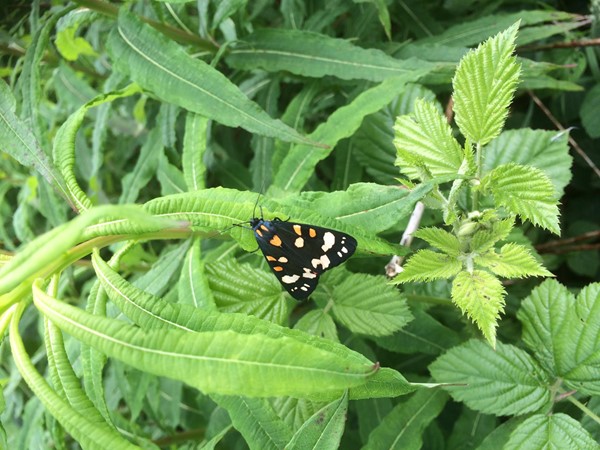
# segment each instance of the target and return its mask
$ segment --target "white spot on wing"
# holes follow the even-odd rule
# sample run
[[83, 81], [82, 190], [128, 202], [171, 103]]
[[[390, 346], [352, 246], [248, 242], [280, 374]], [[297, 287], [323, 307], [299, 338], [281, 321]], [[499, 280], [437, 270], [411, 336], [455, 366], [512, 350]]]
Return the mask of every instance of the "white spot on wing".
[[327, 252], [328, 251], [332, 248], [335, 243], [335, 238], [334, 234], [328, 231], [323, 236], [323, 242], [324, 242], [321, 248], [322, 248], [323, 252]]
[[304, 239], [302, 237], [298, 237], [295, 241], [294, 243], [295, 247], [300, 248], [302, 248], [304, 245]]
[[299, 275], [286, 275], [281, 278], [282, 283], [291, 284], [296, 282], [300, 277]]

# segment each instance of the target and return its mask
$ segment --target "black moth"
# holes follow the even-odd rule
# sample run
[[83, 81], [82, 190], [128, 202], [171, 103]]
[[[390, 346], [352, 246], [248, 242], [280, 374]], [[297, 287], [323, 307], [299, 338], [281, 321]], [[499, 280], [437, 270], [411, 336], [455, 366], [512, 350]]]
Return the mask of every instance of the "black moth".
[[286, 290], [297, 300], [306, 299], [314, 290], [322, 273], [345, 262], [356, 251], [357, 243], [352, 236], [338, 231], [311, 225], [290, 222], [275, 218], [270, 221], [254, 217], [250, 222], [258, 244], [272, 271]]

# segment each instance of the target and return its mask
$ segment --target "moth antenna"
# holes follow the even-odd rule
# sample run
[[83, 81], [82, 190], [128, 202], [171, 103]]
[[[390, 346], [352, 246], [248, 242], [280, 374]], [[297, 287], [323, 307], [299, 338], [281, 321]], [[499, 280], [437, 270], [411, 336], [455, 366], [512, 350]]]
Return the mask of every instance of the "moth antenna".
[[[254, 219], [256, 216], [255, 211], [256, 213], [256, 208], [258, 204], [260, 197], [262, 194], [259, 192], [258, 196], [255, 203], [253, 210], [253, 214], [252, 215]], [[261, 209], [261, 218], [262, 216], [262, 207]]]

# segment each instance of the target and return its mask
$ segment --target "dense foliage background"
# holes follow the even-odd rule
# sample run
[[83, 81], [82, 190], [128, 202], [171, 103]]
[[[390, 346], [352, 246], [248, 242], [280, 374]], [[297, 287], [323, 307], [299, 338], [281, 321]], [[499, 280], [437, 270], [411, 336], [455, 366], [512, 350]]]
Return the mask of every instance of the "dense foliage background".
[[[337, 0], [327, 1], [255, 0], [142, 1], [122, 4], [85, 0], [69, 2], [11, 2], [0, 5], [0, 55], [0, 308], [2, 403], [0, 447], [5, 448], [308, 448], [597, 448], [600, 435], [600, 258], [599, 254], [600, 2], [572, 2]], [[247, 222], [260, 212], [266, 219], [279, 218], [345, 231], [358, 239], [357, 256], [323, 276], [310, 302], [293, 301], [266, 266]], [[383, 274], [392, 255], [408, 255], [398, 244], [418, 201], [426, 208], [406, 268], [392, 285]], [[465, 289], [464, 276], [480, 274], [479, 285]]]

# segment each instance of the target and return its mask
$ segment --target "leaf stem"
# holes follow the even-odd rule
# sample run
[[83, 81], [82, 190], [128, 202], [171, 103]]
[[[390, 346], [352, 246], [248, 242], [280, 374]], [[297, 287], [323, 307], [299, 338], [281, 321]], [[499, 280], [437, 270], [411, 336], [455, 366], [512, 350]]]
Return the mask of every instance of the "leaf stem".
[[[476, 143], [476, 148], [475, 162], [476, 170], [476, 178], [478, 181], [481, 179], [482, 167], [482, 147], [480, 143]], [[472, 209], [473, 211], [477, 211], [479, 207], [478, 202], [479, 204], [479, 192], [476, 188], [472, 192], [472, 204], [473, 202]]]
[[572, 403], [577, 407], [582, 410], [585, 414], [597, 423], [600, 424], [600, 417], [593, 412], [582, 403], [573, 396], [569, 396], [565, 398]]

